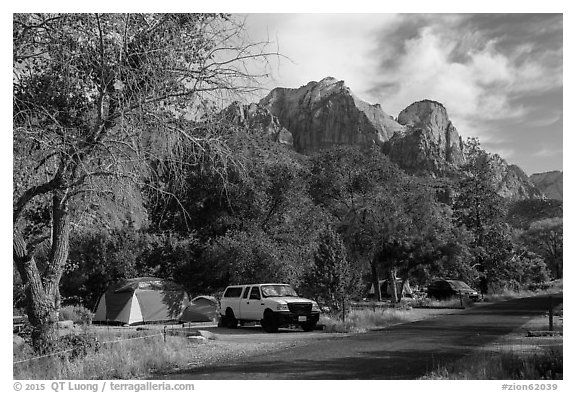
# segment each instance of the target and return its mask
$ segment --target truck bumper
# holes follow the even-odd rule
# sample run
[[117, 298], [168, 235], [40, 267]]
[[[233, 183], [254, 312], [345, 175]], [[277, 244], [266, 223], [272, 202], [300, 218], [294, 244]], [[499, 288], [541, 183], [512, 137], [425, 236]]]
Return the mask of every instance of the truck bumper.
[[278, 326], [295, 325], [299, 325], [305, 323], [317, 323], [319, 319], [320, 313], [313, 313], [304, 315], [300, 315], [288, 312], [282, 312], [278, 313], [275, 313], [276, 321]]

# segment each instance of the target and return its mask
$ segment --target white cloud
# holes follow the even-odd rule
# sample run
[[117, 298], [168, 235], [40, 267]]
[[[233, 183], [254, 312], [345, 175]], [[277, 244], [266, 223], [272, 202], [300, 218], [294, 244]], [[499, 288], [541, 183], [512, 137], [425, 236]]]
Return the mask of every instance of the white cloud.
[[534, 153], [534, 156], [539, 157], [551, 157], [559, 155], [562, 155], [563, 151], [560, 147], [560, 149], [558, 149], [543, 148]]
[[298, 87], [312, 80], [319, 80], [327, 76], [343, 79], [354, 92], [361, 92], [371, 88], [371, 74], [377, 67], [379, 59], [370, 55], [378, 28], [397, 17], [392, 14], [287, 14], [277, 15], [253, 14], [248, 16], [248, 24], [251, 36], [260, 37], [269, 35], [271, 39], [277, 41], [280, 53], [291, 60], [281, 59], [279, 64], [273, 59], [273, 68], [274, 80], [269, 83], [271, 88], [280, 85], [286, 87]]
[[[477, 136], [484, 140], [493, 141], [492, 130], [486, 127], [486, 121], [522, 119], [530, 110], [520, 102], [512, 99], [519, 94], [525, 92], [545, 91], [562, 85], [562, 76], [561, 69], [553, 72], [543, 65], [545, 55], [525, 56], [533, 51], [533, 45], [524, 44], [509, 53], [503, 53], [498, 50], [496, 40], [482, 40], [479, 35], [461, 35], [458, 30], [452, 30], [449, 21], [444, 21], [421, 28], [415, 37], [405, 40], [403, 50], [394, 52], [382, 51], [389, 56], [395, 56], [393, 62], [382, 58], [378, 81], [384, 88], [371, 98], [382, 103], [392, 113], [397, 113], [412, 102], [426, 98], [442, 102], [447, 108], [452, 120], [461, 133], [468, 136]], [[465, 44], [471, 46], [464, 52]], [[381, 39], [386, 41], [386, 32]], [[392, 84], [396, 89], [389, 89]]]

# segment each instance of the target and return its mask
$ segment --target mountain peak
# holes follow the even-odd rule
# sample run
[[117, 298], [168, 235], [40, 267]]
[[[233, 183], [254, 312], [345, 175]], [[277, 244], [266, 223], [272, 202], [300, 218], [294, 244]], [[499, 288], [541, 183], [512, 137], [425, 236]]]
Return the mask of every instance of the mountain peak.
[[372, 105], [356, 97], [346, 85], [344, 81], [331, 77], [327, 77], [317, 82], [311, 82], [296, 89], [282, 88], [273, 89], [266, 97], [261, 100], [260, 104], [268, 108], [294, 136], [294, 147], [298, 152], [307, 154], [337, 145], [346, 144], [364, 145], [381, 144], [387, 140], [395, 133], [404, 129], [392, 117], [384, 112], [379, 105]]
[[398, 120], [400, 124], [409, 126], [414, 128], [435, 129], [446, 129], [451, 122], [450, 122], [447, 111], [443, 104], [432, 100], [426, 99], [421, 101], [415, 102], [399, 113]]
[[318, 82], [318, 84], [329, 84], [340, 83], [344, 84], [344, 82], [343, 80], [339, 80], [331, 76], [327, 76]]
[[530, 179], [535, 186], [545, 194], [547, 198], [563, 201], [563, 171], [551, 171], [549, 172], [539, 173], [535, 173], [530, 176]]

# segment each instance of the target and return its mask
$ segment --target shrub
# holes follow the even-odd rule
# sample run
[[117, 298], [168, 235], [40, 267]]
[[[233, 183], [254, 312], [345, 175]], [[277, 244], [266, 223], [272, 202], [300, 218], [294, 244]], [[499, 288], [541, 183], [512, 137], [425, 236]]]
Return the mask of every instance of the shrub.
[[68, 351], [60, 355], [61, 358], [72, 361], [83, 358], [90, 352], [96, 352], [100, 349], [100, 344], [95, 334], [83, 333], [81, 334], [72, 334], [63, 336], [58, 339], [55, 350], [56, 352], [63, 351]]
[[59, 318], [60, 321], [67, 320], [72, 320], [76, 324], [88, 325], [92, 323], [93, 314], [90, 310], [80, 305], [75, 306], [66, 306], [60, 309]]

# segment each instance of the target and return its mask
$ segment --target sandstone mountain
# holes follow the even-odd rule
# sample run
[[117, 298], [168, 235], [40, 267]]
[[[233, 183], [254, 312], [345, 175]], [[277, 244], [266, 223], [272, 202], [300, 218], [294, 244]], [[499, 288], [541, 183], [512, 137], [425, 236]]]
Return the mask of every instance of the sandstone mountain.
[[273, 89], [265, 98], [260, 101], [260, 105], [269, 109], [272, 114], [278, 118], [281, 124], [291, 132], [294, 139], [294, 147], [297, 152], [304, 154], [309, 154], [332, 146], [344, 144], [366, 145], [381, 144], [389, 139], [395, 132], [402, 131], [403, 127], [399, 124], [389, 115], [384, 112], [378, 104], [372, 105], [356, 97], [344, 83], [328, 76], [319, 82], [311, 82], [297, 89], [281, 88]]
[[[467, 160], [463, 141], [448, 115], [446, 108], [440, 103], [430, 100], [424, 100], [411, 104], [399, 114], [397, 120], [383, 111], [379, 104], [369, 104], [354, 95], [344, 82], [328, 76], [318, 82], [311, 82], [299, 88], [275, 88], [258, 103], [231, 110], [240, 121], [250, 125], [259, 124], [260, 129], [280, 141], [292, 138], [294, 151], [307, 155], [337, 145], [381, 146], [383, 152], [407, 172], [416, 175], [438, 177], [451, 177], [457, 175], [460, 167]], [[498, 155], [488, 154], [491, 165], [495, 172], [494, 181], [500, 195], [513, 200], [532, 198], [543, 198], [542, 194], [519, 167], [509, 164]]]
[[248, 105], [244, 105], [237, 102], [234, 102], [225, 109], [222, 114], [227, 120], [236, 125], [244, 128], [270, 137], [274, 141], [292, 147], [293, 145], [293, 137], [290, 131], [283, 127], [275, 116], [266, 108], [261, 105], [253, 103]]
[[516, 165], [510, 165], [502, 158], [496, 154], [489, 154], [489, 158], [492, 169], [494, 184], [499, 195], [511, 200], [540, 199], [545, 196], [530, 180], [523, 170]]
[[462, 139], [450, 120], [444, 105], [431, 100], [424, 100], [411, 104], [398, 115], [398, 123], [406, 127], [403, 131], [395, 133], [383, 146], [383, 151], [400, 166], [409, 172], [419, 174], [431, 173], [436, 174], [444, 174], [456, 169], [465, 162]]
[[530, 180], [537, 188], [543, 192], [546, 197], [550, 199], [563, 200], [563, 172], [559, 171], [550, 171], [552, 172], [537, 173], [530, 176]]

